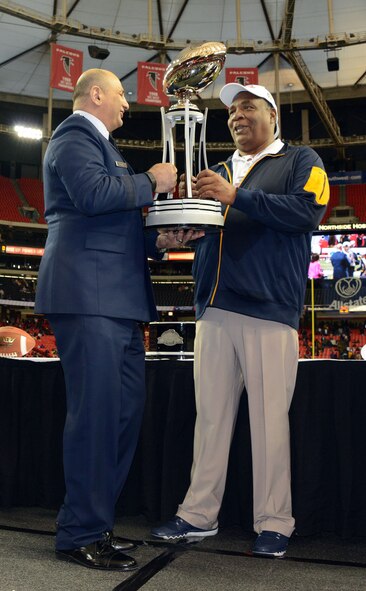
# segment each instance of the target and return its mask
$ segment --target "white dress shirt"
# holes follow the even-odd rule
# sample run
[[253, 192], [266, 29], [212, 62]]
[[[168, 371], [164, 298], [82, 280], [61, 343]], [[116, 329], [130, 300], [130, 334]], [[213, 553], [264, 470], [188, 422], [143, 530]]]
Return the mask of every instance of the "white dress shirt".
[[102, 121], [93, 115], [88, 112], [86, 112], [82, 110], [76, 110], [72, 113], [75, 114], [80, 115], [84, 117], [90, 121], [107, 140], [108, 140], [110, 135], [106, 127]]
[[239, 150], [235, 151], [232, 158], [233, 166], [233, 182], [234, 186], [238, 187], [246, 175], [249, 169], [254, 163], [267, 154], [276, 154], [280, 151], [284, 144], [280, 139], [277, 139], [274, 141], [262, 151], [256, 154], [252, 155], [240, 155]]

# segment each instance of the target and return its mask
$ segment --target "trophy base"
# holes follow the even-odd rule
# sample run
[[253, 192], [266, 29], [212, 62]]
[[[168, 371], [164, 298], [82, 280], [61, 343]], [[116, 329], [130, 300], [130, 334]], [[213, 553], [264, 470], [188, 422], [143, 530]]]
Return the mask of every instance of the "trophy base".
[[145, 219], [145, 226], [148, 228], [198, 228], [196, 229], [214, 228], [221, 229], [224, 225], [224, 217], [221, 211], [221, 203], [217, 201], [187, 198], [181, 199], [172, 199], [161, 201], [155, 201], [153, 206], [148, 208], [148, 213]]

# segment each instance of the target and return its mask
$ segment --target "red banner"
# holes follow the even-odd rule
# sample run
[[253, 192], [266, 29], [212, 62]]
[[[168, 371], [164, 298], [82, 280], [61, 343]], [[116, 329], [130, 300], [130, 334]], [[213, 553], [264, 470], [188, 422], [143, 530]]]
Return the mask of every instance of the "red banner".
[[51, 66], [50, 87], [70, 92], [74, 91], [75, 84], [82, 72], [83, 62], [83, 52], [52, 43], [51, 46]]
[[234, 82], [244, 85], [253, 84], [258, 84], [258, 68], [225, 68], [225, 78], [226, 84]]
[[143, 62], [138, 62], [138, 82], [137, 103], [141, 104], [163, 106], [169, 106], [169, 99], [163, 91], [162, 83], [167, 66], [166, 64]]

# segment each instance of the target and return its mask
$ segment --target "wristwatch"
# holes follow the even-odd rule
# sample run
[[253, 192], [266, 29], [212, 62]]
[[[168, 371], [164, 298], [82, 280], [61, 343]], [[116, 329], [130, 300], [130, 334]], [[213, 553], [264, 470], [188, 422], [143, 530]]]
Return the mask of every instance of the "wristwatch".
[[144, 173], [149, 179], [151, 183], [152, 188], [152, 192], [155, 192], [157, 184], [157, 182], [155, 176], [149, 171], [145, 172]]

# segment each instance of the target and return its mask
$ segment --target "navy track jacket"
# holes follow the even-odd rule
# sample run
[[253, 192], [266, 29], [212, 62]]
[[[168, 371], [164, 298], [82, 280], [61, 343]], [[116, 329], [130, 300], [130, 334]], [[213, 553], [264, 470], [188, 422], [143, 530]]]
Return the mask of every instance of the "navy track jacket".
[[[197, 242], [193, 270], [193, 274], [196, 284], [195, 295], [196, 317], [200, 318], [208, 305], [241, 314], [286, 324], [297, 329], [302, 311], [311, 251], [311, 236], [323, 217], [329, 197], [329, 185], [322, 161], [315, 151], [308, 147], [293, 147], [285, 143], [280, 152], [273, 155], [265, 155], [250, 168], [237, 191], [236, 199], [232, 206], [223, 206], [225, 221], [224, 229], [217, 233], [209, 233]], [[231, 158], [210, 168], [232, 182], [232, 163]]]

